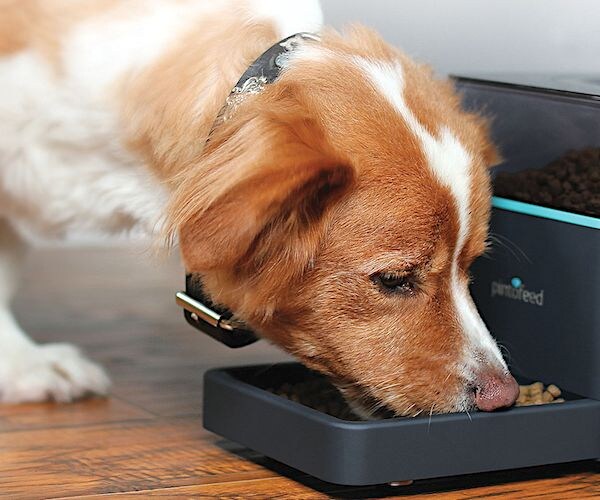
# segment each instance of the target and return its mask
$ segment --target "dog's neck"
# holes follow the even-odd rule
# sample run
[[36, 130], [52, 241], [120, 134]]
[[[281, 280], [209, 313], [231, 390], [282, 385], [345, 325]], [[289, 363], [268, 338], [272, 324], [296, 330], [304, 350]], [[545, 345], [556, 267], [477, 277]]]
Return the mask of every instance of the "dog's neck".
[[196, 30], [180, 40], [179, 44], [148, 68], [127, 81], [125, 86], [123, 112], [131, 147], [139, 154], [159, 178], [174, 186], [184, 180], [186, 170], [193, 168], [194, 162], [201, 152], [219, 112], [235, 84], [250, 64], [266, 50], [280, 39], [271, 23], [243, 24], [239, 19], [220, 24], [219, 30]]
[[[186, 278], [186, 291], [176, 293], [177, 303], [184, 308], [185, 317], [189, 324], [229, 347], [241, 347], [252, 343], [258, 339], [252, 331], [248, 330], [242, 325], [236, 325], [232, 319], [234, 313], [226, 309], [217, 307], [206, 293], [204, 289], [201, 276], [188, 274]], [[301, 42], [306, 40], [317, 41], [319, 37], [306, 33], [299, 33], [288, 37], [272, 45], [253, 62], [248, 67], [231, 91], [220, 110], [208, 135], [207, 142], [213, 130], [228, 120], [236, 113], [242, 102], [253, 95], [262, 92], [265, 86], [275, 81], [287, 65], [289, 56], [298, 47]]]

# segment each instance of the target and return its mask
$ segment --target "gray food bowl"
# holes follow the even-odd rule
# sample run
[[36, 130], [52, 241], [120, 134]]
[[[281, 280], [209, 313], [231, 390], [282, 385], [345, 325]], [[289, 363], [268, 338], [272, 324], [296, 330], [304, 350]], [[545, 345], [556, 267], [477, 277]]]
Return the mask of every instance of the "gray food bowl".
[[402, 417], [375, 421], [344, 421], [269, 392], [264, 388], [282, 381], [294, 383], [316, 375], [297, 363], [276, 364], [211, 370], [205, 374], [204, 401], [204, 427], [209, 430], [325, 481], [345, 485], [370, 485], [402, 480], [438, 477], [598, 458], [600, 454], [600, 402], [566, 393], [564, 403], [514, 408], [496, 413], [448, 414], [409, 418]]

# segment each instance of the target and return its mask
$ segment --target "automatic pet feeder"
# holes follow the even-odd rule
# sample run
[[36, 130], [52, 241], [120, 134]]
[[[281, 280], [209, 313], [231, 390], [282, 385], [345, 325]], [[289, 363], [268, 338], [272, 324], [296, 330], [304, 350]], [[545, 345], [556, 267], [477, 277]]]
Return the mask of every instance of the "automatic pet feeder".
[[[209, 430], [326, 481], [347, 485], [368, 485], [410, 479], [420, 479], [599, 458], [600, 451], [600, 219], [593, 216], [517, 201], [509, 195], [494, 198], [491, 231], [502, 244], [494, 244], [490, 258], [481, 259], [474, 265], [473, 295], [485, 321], [509, 354], [511, 368], [518, 378], [555, 383], [565, 390], [565, 403], [516, 408], [494, 413], [454, 414], [372, 421], [344, 421], [267, 391], [276, 379], [292, 382], [310, 377], [309, 371], [296, 363], [211, 370], [205, 375], [204, 426]], [[542, 167], [570, 150], [600, 146], [600, 82], [589, 80], [490, 79], [457, 77], [456, 82], [467, 107], [483, 111], [494, 117], [493, 135], [507, 161], [494, 171], [503, 173]]]

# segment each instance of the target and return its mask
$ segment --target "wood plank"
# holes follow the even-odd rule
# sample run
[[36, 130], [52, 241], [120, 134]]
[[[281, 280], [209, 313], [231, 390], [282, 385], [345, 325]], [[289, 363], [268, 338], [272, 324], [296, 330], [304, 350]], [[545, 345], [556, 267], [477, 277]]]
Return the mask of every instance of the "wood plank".
[[240, 446], [227, 442], [218, 444], [219, 439], [203, 430], [199, 419], [190, 417], [170, 420], [148, 420], [108, 425], [21, 431], [0, 433], [0, 491], [6, 498], [51, 497], [121, 492], [214, 482], [277, 476], [276, 472], [266, 469], [257, 461], [252, 460], [253, 456], [260, 457]]
[[[157, 416], [201, 415], [202, 375], [208, 368], [222, 365], [260, 363], [291, 359], [286, 354], [264, 342], [245, 348], [243, 352], [231, 350], [189, 327], [185, 322], [181, 311], [174, 303], [174, 293], [182, 284], [184, 273], [176, 256], [154, 262], [144, 258], [145, 249], [133, 248], [78, 249], [68, 248], [52, 248], [31, 253], [25, 270], [22, 288], [15, 302], [18, 317], [23, 326], [37, 340], [43, 342], [73, 342], [106, 368], [113, 382], [111, 393], [123, 402]], [[49, 412], [29, 407], [19, 414], [37, 413], [41, 419], [34, 427], [41, 427]], [[122, 411], [108, 417], [106, 421], [120, 421]], [[9, 428], [0, 409], [0, 429]], [[57, 406], [52, 406], [53, 411], [64, 412]], [[116, 403], [115, 410], [124, 407]]]
[[27, 404], [19, 405], [0, 405], [0, 433], [12, 430], [26, 430], [59, 427], [74, 427], [111, 422], [118, 422], [154, 418], [152, 414], [138, 407], [114, 397], [108, 398], [94, 398], [75, 402], [70, 404], [60, 403]]
[[336, 498], [387, 498], [391, 499], [416, 498], [444, 498], [444, 500], [460, 500], [496, 497], [501, 498], [528, 499], [542, 498], [549, 499], [591, 499], [600, 497], [600, 489], [592, 474], [582, 473], [559, 477], [471, 488], [455, 491], [456, 487], [452, 480], [438, 481], [436, 491], [428, 491], [428, 481], [417, 482], [410, 486], [393, 487], [389, 486], [354, 488], [342, 488], [322, 483], [317, 487], [309, 481], [300, 482], [282, 477], [270, 477], [233, 480], [227, 483], [217, 482], [209, 482], [202, 484], [123, 493], [77, 497], [89, 500], [101, 500], [109, 497], [124, 498], [154, 497], [175, 498], [262, 498], [291, 500], [300, 499], [313, 500]]
[[230, 499], [258, 499], [281, 500], [323, 500], [331, 498], [329, 494], [318, 492], [308, 487], [287, 478], [278, 477], [260, 478], [233, 481], [226, 483], [211, 483], [199, 485], [132, 492], [113, 495], [95, 495], [75, 498], [96, 499], [100, 500], [111, 497], [122, 498], [184, 498], [207, 499], [211, 498]]

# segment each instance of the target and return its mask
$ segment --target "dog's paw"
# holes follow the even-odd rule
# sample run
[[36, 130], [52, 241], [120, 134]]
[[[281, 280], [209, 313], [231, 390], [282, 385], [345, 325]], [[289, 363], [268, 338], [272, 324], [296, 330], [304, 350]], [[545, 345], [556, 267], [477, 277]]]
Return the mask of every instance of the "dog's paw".
[[61, 402], [68, 402], [92, 394], [105, 395], [110, 384], [109, 380], [103, 369], [98, 365], [85, 358], [76, 347], [68, 344], [48, 344], [46, 345], [36, 345], [5, 357], [0, 353], [0, 402], [11, 403], [36, 402], [50, 400]]

